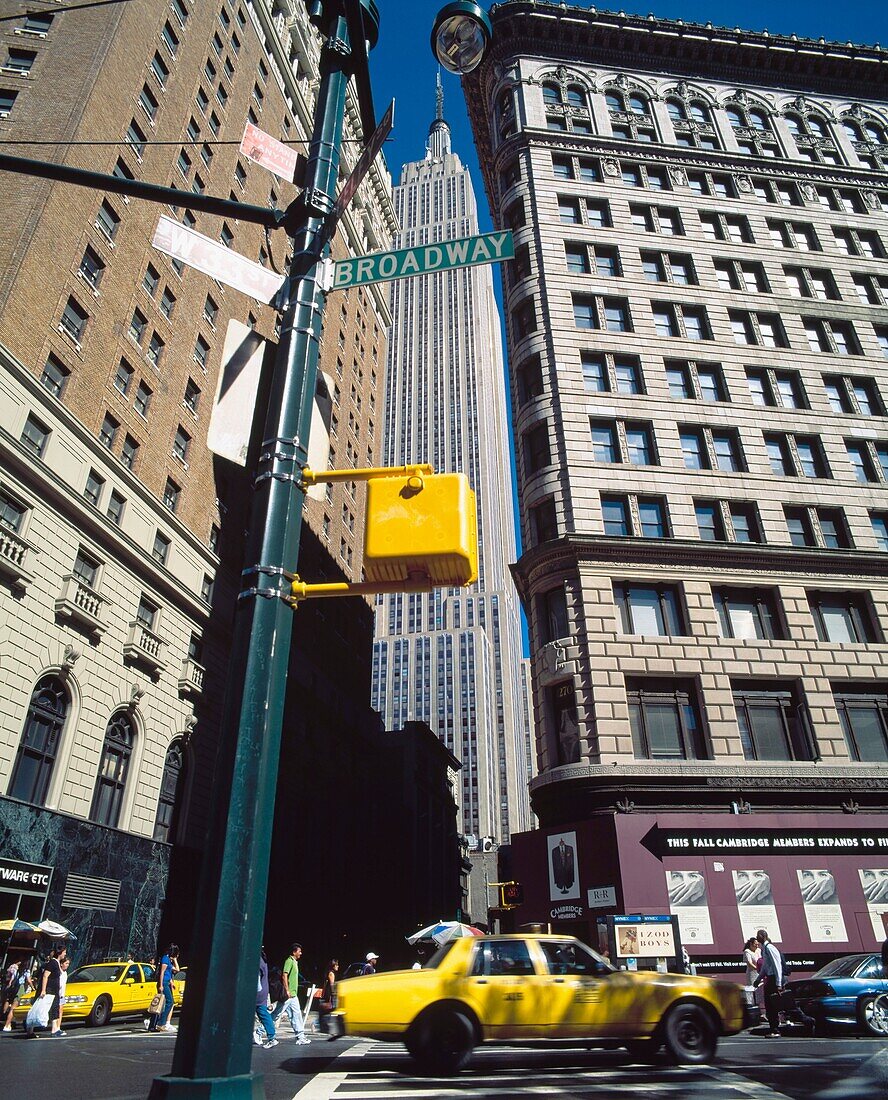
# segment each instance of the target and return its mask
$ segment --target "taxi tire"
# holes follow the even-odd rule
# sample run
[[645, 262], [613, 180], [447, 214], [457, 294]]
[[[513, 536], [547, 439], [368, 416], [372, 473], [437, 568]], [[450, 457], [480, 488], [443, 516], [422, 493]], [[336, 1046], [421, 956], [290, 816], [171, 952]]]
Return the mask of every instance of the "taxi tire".
[[669, 1057], [675, 1064], [701, 1064], [711, 1062], [715, 1054], [717, 1043], [717, 1029], [710, 1013], [700, 1004], [685, 1003], [674, 1006], [667, 1014], [662, 1024], [662, 1036]]
[[465, 1066], [469, 1060], [475, 1045], [475, 1035], [472, 1023], [464, 1013], [451, 1009], [441, 1009], [420, 1020], [406, 1045], [410, 1054], [417, 1062], [423, 1073], [432, 1076], [452, 1076]]
[[86, 1025], [92, 1027], [101, 1027], [108, 1023], [110, 1019], [112, 1007], [111, 999], [104, 994], [98, 997], [90, 1012], [86, 1018]]

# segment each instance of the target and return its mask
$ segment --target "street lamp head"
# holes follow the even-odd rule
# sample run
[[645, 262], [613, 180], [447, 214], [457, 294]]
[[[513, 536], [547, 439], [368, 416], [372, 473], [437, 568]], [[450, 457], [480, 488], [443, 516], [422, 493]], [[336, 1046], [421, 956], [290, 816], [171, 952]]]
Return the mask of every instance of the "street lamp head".
[[431, 37], [432, 50], [441, 65], [450, 72], [457, 74], [465, 74], [474, 70], [482, 60], [491, 40], [492, 30], [490, 19], [484, 9], [472, 0], [455, 0], [441, 9], [435, 20]]

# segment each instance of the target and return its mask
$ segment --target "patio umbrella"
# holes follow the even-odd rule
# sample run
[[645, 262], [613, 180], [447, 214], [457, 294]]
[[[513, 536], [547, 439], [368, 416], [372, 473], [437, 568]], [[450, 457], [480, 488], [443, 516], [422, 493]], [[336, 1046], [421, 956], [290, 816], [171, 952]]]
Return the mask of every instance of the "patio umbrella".
[[433, 924], [406, 937], [408, 942], [412, 945], [422, 941], [431, 941], [441, 946], [457, 938], [476, 937], [483, 936], [483, 932], [472, 926], [457, 921], [446, 921]]
[[36, 924], [15, 918], [0, 920], [0, 933], [8, 933], [13, 934], [18, 933], [29, 932], [33, 934], [37, 934], [37, 928]]
[[77, 940], [76, 935], [60, 924], [49, 920], [43, 920], [36, 927], [38, 931], [53, 939], [60, 940]]

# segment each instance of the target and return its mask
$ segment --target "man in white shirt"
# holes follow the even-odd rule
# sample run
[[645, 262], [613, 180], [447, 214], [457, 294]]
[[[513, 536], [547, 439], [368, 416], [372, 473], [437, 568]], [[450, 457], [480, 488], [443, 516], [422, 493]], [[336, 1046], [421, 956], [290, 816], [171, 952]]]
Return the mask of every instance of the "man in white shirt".
[[756, 933], [756, 938], [761, 946], [762, 964], [758, 979], [753, 983], [757, 986], [763, 981], [766, 1013], [770, 1030], [769, 1037], [779, 1037], [779, 1019], [780, 1003], [785, 981], [783, 956], [777, 947], [772, 943], [766, 930], [761, 929]]

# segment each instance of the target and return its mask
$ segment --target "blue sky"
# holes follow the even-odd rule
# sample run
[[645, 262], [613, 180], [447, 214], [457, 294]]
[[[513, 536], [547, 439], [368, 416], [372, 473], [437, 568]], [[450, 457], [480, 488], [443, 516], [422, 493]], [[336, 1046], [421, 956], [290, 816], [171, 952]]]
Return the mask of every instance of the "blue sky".
[[[379, 43], [370, 57], [376, 114], [380, 118], [392, 97], [396, 99], [396, 126], [384, 153], [394, 180], [397, 184], [402, 162], [423, 158], [426, 135], [435, 110], [435, 78], [437, 66], [428, 41], [435, 15], [446, 0], [376, 0], [381, 19]], [[600, 10], [620, 10], [633, 14], [654, 16], [743, 28], [865, 44], [881, 43], [888, 49], [888, 2], [884, 0], [847, 0], [842, 4], [820, 0], [737, 0], [706, 3], [702, 0], [646, 0], [641, 4], [621, 3], [597, 5]], [[484, 229], [490, 225], [459, 80], [444, 72], [445, 116], [453, 129], [454, 149], [472, 169]], [[587, 0], [578, 0], [574, 6], [588, 8]]]

